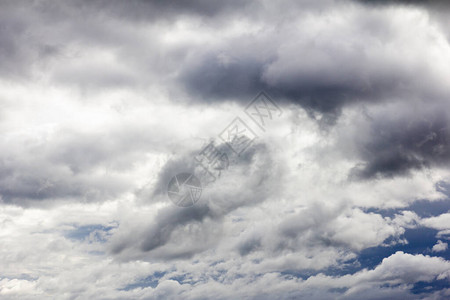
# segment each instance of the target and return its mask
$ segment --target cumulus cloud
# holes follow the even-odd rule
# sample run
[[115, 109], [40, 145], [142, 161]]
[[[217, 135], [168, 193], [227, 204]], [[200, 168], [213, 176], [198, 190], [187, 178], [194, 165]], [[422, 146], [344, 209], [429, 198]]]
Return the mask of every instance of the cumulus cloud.
[[436, 245], [433, 246], [432, 251], [435, 252], [442, 252], [447, 250], [448, 248], [448, 244], [439, 240]]
[[[423, 108], [412, 100], [409, 104], [398, 104], [378, 109], [366, 110], [363, 115], [355, 120], [360, 126], [351, 141], [361, 161], [351, 172], [351, 176], [365, 179], [373, 177], [390, 177], [400, 175], [407, 175], [416, 170], [434, 167], [448, 167], [449, 159], [449, 131], [448, 116], [443, 108], [446, 104], [433, 105]], [[388, 109], [396, 110], [397, 114], [388, 113]], [[420, 109], [420, 115], [416, 115]]]
[[[6, 246], [0, 249], [0, 296], [6, 299], [234, 299], [238, 298], [257, 299], [447, 299], [450, 295], [448, 249], [447, 241], [450, 230], [447, 212], [450, 152], [449, 117], [450, 35], [447, 5], [438, 1], [293, 1], [127, 1], [38, 1], [4, 1], [0, 6], [0, 238]], [[167, 185], [174, 175], [185, 172], [198, 174], [199, 166], [194, 157], [210, 142], [228, 156], [228, 166], [218, 172], [215, 182], [203, 182], [201, 198], [195, 205], [185, 208], [174, 205], [167, 196]], [[220, 136], [237, 116], [256, 137], [244, 152], [236, 154]], [[276, 117], [262, 105], [255, 110], [268, 122], [264, 130], [245, 112], [248, 104], [263, 89], [279, 106]], [[418, 239], [411, 238], [411, 232], [424, 234]]]

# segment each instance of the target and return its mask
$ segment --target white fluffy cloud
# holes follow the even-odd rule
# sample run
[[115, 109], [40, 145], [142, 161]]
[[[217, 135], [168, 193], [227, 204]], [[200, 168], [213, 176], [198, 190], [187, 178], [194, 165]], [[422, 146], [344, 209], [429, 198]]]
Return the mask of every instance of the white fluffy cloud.
[[447, 250], [448, 248], [448, 244], [444, 242], [440, 241], [442, 240], [437, 240], [439, 241], [433, 246], [432, 251], [435, 252], [442, 252]]

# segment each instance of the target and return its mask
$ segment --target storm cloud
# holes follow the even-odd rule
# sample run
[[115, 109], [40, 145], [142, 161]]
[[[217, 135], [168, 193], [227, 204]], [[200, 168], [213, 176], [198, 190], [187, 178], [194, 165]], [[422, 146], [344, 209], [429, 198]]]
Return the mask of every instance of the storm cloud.
[[[302, 299], [447, 299], [450, 294], [449, 254], [450, 110], [450, 48], [449, 5], [444, 1], [283, 0], [279, 1], [142, 1], [91, 1], [8, 1], [0, 3], [0, 242], [0, 298], [5, 299]], [[178, 185], [178, 193], [191, 198], [193, 206], [180, 207], [170, 200], [168, 185], [180, 173], [197, 175], [201, 186]], [[227, 157], [225, 168], [201, 165], [197, 157], [210, 144]], [[215, 180], [205, 181], [204, 167], [215, 173]], [[236, 140], [248, 145], [240, 152], [233, 148]], [[265, 102], [252, 102], [259, 95], [267, 96]], [[247, 133], [242, 140], [233, 134]]]

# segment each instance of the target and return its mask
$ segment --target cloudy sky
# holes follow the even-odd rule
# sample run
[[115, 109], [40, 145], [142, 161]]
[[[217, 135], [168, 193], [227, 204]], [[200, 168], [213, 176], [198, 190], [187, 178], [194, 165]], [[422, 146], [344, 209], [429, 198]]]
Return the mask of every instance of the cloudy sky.
[[[0, 13], [0, 299], [450, 299], [450, 22], [449, 1], [315, 0], [247, 0], [101, 1], [1, 0]], [[166, 191], [172, 177], [186, 172], [197, 176], [203, 187], [195, 205], [183, 208], [174, 204]], [[210, 144], [228, 159], [224, 168], [213, 168], [215, 179], [207, 181], [199, 172], [198, 154]], [[244, 124], [243, 151], [236, 151], [226, 139], [235, 123]], [[268, 95], [264, 102], [251, 102], [259, 95]], [[255, 114], [253, 103], [260, 103]]]

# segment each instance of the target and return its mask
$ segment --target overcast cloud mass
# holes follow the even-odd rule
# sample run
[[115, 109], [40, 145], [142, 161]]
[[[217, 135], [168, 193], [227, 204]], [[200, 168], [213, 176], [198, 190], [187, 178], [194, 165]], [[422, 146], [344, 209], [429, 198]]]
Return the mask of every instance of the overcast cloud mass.
[[[281, 0], [102, 1], [0, 0], [0, 299], [450, 299], [450, 22], [450, 1]], [[169, 182], [177, 173], [199, 173], [195, 156], [210, 142], [227, 156], [226, 167], [217, 169], [216, 181], [202, 182], [201, 195], [195, 205], [183, 208], [172, 203], [167, 192]], [[255, 134], [242, 141], [250, 146], [240, 153], [225, 143], [226, 128], [238, 116]], [[260, 126], [260, 116], [248, 114], [249, 104], [263, 90], [274, 102], [273, 116]]]

